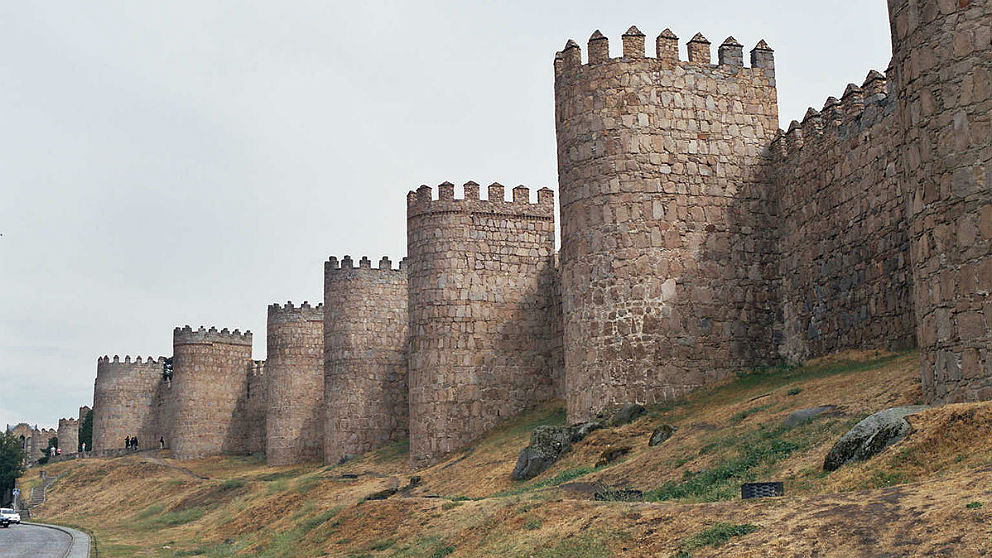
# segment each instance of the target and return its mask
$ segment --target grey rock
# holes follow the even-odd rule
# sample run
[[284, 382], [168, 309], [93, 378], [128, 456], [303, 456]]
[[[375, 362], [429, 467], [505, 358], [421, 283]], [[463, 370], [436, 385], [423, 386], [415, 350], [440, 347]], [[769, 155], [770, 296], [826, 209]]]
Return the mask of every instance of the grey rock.
[[574, 443], [581, 441], [592, 432], [605, 427], [604, 423], [600, 421], [590, 421], [588, 422], [579, 423], [569, 427], [571, 431], [571, 442]]
[[787, 428], [792, 428], [801, 424], [824, 413], [836, 409], [836, 405], [825, 405], [811, 408], [796, 410], [788, 415], [783, 422], [783, 426]]
[[648, 445], [653, 447], [659, 445], [671, 437], [677, 428], [671, 425], [663, 424], [653, 431]]
[[637, 418], [645, 414], [646, 410], [642, 405], [636, 404], [627, 404], [617, 411], [617, 412], [614, 416], [612, 423], [613, 426], [619, 426], [631, 423]]
[[511, 476], [512, 480], [527, 480], [548, 469], [560, 456], [571, 448], [572, 431], [570, 427], [564, 426], [539, 426], [531, 434], [530, 445], [521, 451]]
[[849, 462], [856, 460], [865, 461], [900, 440], [910, 433], [911, 427], [905, 419], [906, 416], [925, 410], [927, 406], [918, 405], [890, 408], [871, 415], [857, 424], [840, 438], [827, 454], [823, 467], [825, 471], [832, 471]]

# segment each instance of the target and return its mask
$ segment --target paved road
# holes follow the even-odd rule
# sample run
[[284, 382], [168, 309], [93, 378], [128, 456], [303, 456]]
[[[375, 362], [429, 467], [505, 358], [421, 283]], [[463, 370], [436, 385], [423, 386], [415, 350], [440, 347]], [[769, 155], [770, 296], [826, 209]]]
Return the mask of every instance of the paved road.
[[[64, 531], [37, 525], [20, 524], [5, 528], [0, 528], [0, 556], [7, 558], [64, 558], [72, 545], [72, 553], [68, 556], [85, 558], [88, 554], [89, 540], [77, 540], [86, 536], [76, 530], [73, 536]], [[73, 545], [75, 536], [77, 539]]]

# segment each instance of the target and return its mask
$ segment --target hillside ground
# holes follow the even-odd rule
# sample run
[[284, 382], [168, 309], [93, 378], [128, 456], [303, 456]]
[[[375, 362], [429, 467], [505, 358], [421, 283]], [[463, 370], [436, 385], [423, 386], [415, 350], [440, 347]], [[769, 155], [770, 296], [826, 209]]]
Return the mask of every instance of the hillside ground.
[[[648, 414], [626, 426], [595, 431], [542, 475], [523, 483], [510, 480], [510, 473], [534, 426], [565, 423], [562, 402], [551, 402], [510, 420], [463, 451], [425, 470], [410, 471], [406, 442], [390, 445], [346, 464], [268, 467], [259, 459], [224, 457], [178, 463], [162, 452], [111, 459], [89, 459], [45, 466], [47, 473], [60, 476], [34, 518], [82, 527], [95, 534], [99, 556], [622, 556], [856, 556], [889, 554], [903, 556], [978, 556], [992, 553], [992, 403], [946, 405], [909, 417], [914, 432], [873, 459], [825, 474], [822, 460], [837, 438], [865, 416], [891, 406], [919, 403], [918, 354], [839, 354], [800, 366], [750, 370], [670, 404], [650, 407]], [[754, 480], [783, 480], [786, 497], [742, 501], [739, 483]], [[791, 429], [781, 423], [792, 410], [834, 404], [832, 411]], [[639, 501], [594, 501], [595, 492], [618, 487], [643, 491]], [[669, 440], [649, 448], [650, 432], [663, 423], [678, 428]], [[627, 448], [626, 454], [614, 463], [596, 467], [603, 451]], [[390, 487], [400, 491], [382, 501], [365, 498]], [[38, 480], [35, 468], [21, 480], [25, 491]]]

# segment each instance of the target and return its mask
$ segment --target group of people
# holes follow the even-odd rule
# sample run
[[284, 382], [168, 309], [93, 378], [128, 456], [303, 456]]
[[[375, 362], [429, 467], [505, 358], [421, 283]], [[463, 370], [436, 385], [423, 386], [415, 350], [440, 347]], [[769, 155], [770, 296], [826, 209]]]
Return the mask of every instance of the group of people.
[[135, 450], [135, 451], [139, 449], [138, 440], [136, 436], [134, 437], [129, 436], [125, 438], [125, 445], [126, 449], [131, 450]]

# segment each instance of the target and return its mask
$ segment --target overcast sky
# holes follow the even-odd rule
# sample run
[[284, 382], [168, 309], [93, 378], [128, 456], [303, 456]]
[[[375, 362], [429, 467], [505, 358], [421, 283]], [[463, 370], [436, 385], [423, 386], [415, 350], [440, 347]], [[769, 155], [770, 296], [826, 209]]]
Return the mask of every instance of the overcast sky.
[[652, 40], [666, 26], [679, 35], [684, 60], [685, 42], [700, 31], [716, 46], [731, 34], [749, 50], [762, 38], [775, 50], [781, 127], [853, 82], [861, 84], [870, 68], [885, 71], [891, 52], [884, 0], [800, 1], [488, 2], [20, 2], [5, 0], [0, 5], [0, 425], [27, 421], [50, 427], [92, 401], [97, 355], [171, 355], [172, 327], [186, 324], [248, 329], [255, 332], [254, 358], [264, 358], [266, 304], [321, 300], [323, 263], [329, 255], [399, 259], [405, 254], [405, 193], [421, 184], [477, 182], [557, 188], [553, 101], [553, 57], [569, 37], [583, 45], [596, 28], [609, 37], [612, 55], [620, 55], [620, 35], [633, 23]]

